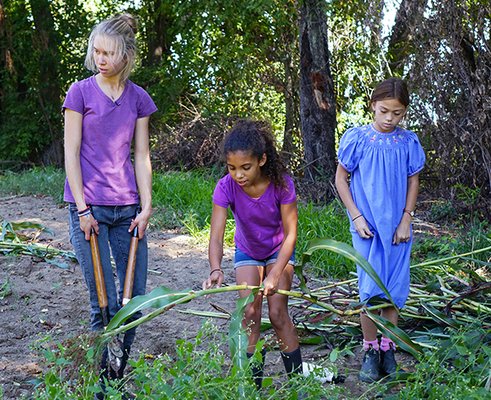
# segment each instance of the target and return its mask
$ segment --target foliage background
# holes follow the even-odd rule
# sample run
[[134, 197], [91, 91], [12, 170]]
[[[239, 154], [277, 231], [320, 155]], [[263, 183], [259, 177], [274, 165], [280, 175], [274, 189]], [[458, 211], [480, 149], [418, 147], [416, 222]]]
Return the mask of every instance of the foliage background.
[[[142, 0], [138, 1], [24, 0], [0, 0], [0, 155], [2, 168], [18, 169], [34, 165], [62, 165], [62, 117], [60, 109], [66, 91], [72, 82], [90, 75], [83, 66], [86, 41], [92, 25], [115, 12], [128, 11], [139, 17], [140, 62], [131, 78], [150, 92], [160, 110], [152, 122], [152, 141], [154, 164], [157, 169], [191, 169], [216, 165], [219, 159], [218, 147], [224, 131], [239, 117], [266, 119], [271, 122], [286, 160], [296, 176], [301, 176], [305, 166], [299, 119], [299, 62], [298, 25], [301, 1], [285, 0], [226, 1], [222, 0]], [[374, 83], [392, 74], [408, 80], [412, 94], [412, 105], [405, 124], [418, 133], [428, 154], [428, 164], [422, 176], [423, 185], [450, 200], [472, 199], [463, 206], [489, 205], [491, 172], [490, 75], [491, 68], [489, 18], [491, 8], [489, 0], [430, 2], [421, 0], [367, 1], [320, 0], [312, 3], [326, 13], [331, 69], [334, 81], [337, 109], [336, 141], [348, 127], [370, 121], [366, 103]]]

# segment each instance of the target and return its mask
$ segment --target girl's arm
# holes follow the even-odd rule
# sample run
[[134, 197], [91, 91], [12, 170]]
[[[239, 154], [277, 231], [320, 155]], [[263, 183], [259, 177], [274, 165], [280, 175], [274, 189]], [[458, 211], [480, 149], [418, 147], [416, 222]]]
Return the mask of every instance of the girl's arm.
[[228, 213], [226, 208], [213, 204], [212, 214], [210, 228], [210, 237], [208, 253], [210, 268], [210, 277], [203, 282], [203, 289], [207, 289], [213, 287], [213, 286], [220, 287], [224, 279], [224, 275], [221, 269], [221, 264], [223, 256], [223, 247], [224, 235]]
[[[78, 210], [79, 211], [85, 210], [88, 206], [85, 201], [82, 174], [80, 160], [80, 154], [82, 135], [82, 125], [83, 115], [70, 109], [65, 109], [64, 114], [64, 142], [65, 164], [65, 170], [68, 182]], [[98, 228], [97, 221], [93, 218], [92, 213], [80, 218], [80, 229], [84, 231], [86, 240], [90, 240], [90, 234], [92, 227], [98, 235]]]
[[134, 156], [136, 180], [140, 197], [141, 205], [141, 211], [138, 215], [132, 222], [129, 229], [130, 232], [138, 225], [138, 235], [140, 239], [143, 238], [146, 229], [152, 212], [152, 170], [150, 158], [149, 141], [149, 132], [148, 128], [149, 122], [149, 117], [143, 117], [136, 120], [135, 135], [135, 145]]
[[415, 210], [417, 198], [419, 191], [419, 174], [415, 174], [415, 175], [408, 177], [408, 187], [406, 199], [405, 211], [402, 212], [402, 217], [400, 222], [397, 228], [393, 238], [393, 244], [398, 244], [402, 242], [408, 242], [410, 239], [410, 225], [412, 220], [412, 216], [408, 213]]
[[275, 294], [275, 293], [278, 288], [280, 278], [294, 251], [297, 239], [297, 231], [298, 217], [297, 202], [286, 204], [282, 204], [280, 210], [284, 233], [284, 238], [276, 261], [272, 269], [268, 273], [266, 278], [264, 281], [264, 295], [266, 296]]
[[373, 233], [371, 232], [365, 219], [357, 207], [352, 197], [349, 187], [348, 179], [349, 173], [341, 164], [338, 164], [335, 179], [335, 184], [340, 198], [347, 209], [357, 232], [361, 238], [368, 238], [373, 237]]

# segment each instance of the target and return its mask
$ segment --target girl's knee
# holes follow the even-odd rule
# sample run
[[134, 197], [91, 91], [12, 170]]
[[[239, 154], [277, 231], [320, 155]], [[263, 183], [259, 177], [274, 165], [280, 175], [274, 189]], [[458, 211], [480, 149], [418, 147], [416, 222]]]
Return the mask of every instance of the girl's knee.
[[269, 318], [273, 326], [273, 327], [282, 329], [285, 327], [289, 324], [291, 324], [291, 319], [288, 313], [288, 310], [283, 308], [270, 308], [269, 313]]
[[250, 321], [259, 322], [261, 318], [261, 306], [257, 306], [253, 304], [246, 307], [244, 314], [244, 318], [245, 320]]

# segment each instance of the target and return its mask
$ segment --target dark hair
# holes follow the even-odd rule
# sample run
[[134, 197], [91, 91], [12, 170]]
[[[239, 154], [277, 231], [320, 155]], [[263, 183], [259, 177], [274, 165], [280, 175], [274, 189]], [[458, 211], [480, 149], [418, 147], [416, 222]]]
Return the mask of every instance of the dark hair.
[[285, 183], [283, 175], [286, 169], [280, 158], [275, 146], [275, 140], [272, 134], [270, 125], [264, 121], [240, 120], [233, 127], [225, 137], [222, 150], [223, 158], [226, 158], [228, 154], [238, 151], [251, 152], [253, 157], [257, 157], [259, 161], [265, 153], [267, 158], [265, 165], [261, 166], [261, 171], [272, 181], [275, 186], [284, 187]]
[[373, 91], [370, 100], [370, 105], [377, 101], [388, 99], [396, 99], [406, 108], [409, 104], [409, 94], [408, 90], [407, 85], [402, 79], [393, 77], [385, 80], [379, 84], [377, 86]]

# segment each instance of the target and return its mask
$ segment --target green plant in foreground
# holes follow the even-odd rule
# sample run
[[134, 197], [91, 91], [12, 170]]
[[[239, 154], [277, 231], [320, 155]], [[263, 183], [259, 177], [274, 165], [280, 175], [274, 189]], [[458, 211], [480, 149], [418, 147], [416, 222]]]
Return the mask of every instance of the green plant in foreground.
[[387, 400], [402, 399], [406, 400], [419, 399], [438, 400], [487, 399], [491, 398], [489, 383], [491, 375], [491, 330], [483, 327], [481, 321], [464, 327], [457, 331], [449, 331], [448, 339], [441, 340], [435, 350], [427, 353], [420, 359], [415, 371], [398, 394], [388, 397]]
[[[256, 390], [252, 379], [248, 359], [239, 369], [235, 356], [228, 354], [227, 342], [244, 335], [244, 331], [226, 334], [210, 321], [206, 321], [192, 340], [180, 339], [176, 342], [175, 355], [163, 354], [150, 361], [142, 355], [135, 361], [130, 360], [130, 367], [123, 382], [126, 390], [136, 395], [137, 399], [181, 400], [212, 399], [248, 399], [295, 400], [300, 391], [309, 398], [322, 399], [338, 398], [339, 388], [330, 386], [324, 387], [312, 376], [307, 378], [299, 377], [286, 381], [283, 376], [273, 378], [267, 371], [261, 396]], [[92, 399], [94, 394], [99, 391], [97, 371], [94, 367], [94, 348], [78, 344], [86, 342], [84, 338], [77, 338], [69, 343], [61, 344], [54, 349], [43, 350], [42, 354], [47, 368], [38, 384], [33, 397], [38, 400], [67, 399], [71, 400]], [[109, 381], [107, 395], [107, 399], [121, 399], [122, 394], [117, 382]], [[237, 315], [238, 322], [243, 318], [240, 311]]]
[[37, 243], [34, 239], [19, 232], [26, 230], [33, 230], [37, 233], [33, 235], [35, 239], [41, 231], [46, 231], [51, 232], [41, 225], [36, 223], [26, 222], [12, 223], [3, 219], [0, 228], [0, 253], [6, 255], [28, 255], [37, 257], [52, 265], [62, 268], [68, 268], [68, 264], [61, 259], [67, 259], [72, 261], [76, 261], [75, 253], [71, 251], [61, 250], [50, 246]]

